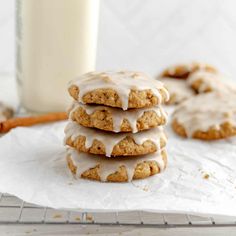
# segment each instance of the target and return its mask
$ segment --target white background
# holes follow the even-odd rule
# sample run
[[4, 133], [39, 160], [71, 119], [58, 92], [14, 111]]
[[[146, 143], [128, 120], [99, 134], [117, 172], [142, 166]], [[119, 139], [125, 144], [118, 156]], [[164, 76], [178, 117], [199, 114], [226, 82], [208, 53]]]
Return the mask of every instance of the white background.
[[[234, 66], [236, 57], [236, 0], [131, 0], [101, 0], [101, 10], [100, 25], [98, 45], [98, 56], [97, 65], [98, 69], [114, 69], [122, 68], [142, 70], [154, 74], [166, 65], [191, 60], [198, 60], [211, 63], [217, 66], [225, 73], [232, 76], [236, 76], [236, 67]], [[0, 0], [0, 74], [14, 74], [14, 15], [15, 11], [14, 0]]]

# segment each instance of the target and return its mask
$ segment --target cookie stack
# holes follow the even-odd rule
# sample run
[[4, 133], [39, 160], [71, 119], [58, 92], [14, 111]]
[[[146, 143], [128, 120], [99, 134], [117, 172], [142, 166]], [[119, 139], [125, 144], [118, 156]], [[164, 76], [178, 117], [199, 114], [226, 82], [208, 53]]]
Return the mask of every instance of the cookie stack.
[[126, 71], [121, 71], [117, 72], [94, 72], [88, 73], [71, 82], [69, 86], [69, 94], [75, 99], [69, 111], [69, 121], [65, 131], [65, 144], [69, 146], [68, 151], [67, 160], [68, 166], [73, 174], [78, 177], [101, 181], [122, 182], [130, 181], [133, 179], [141, 179], [158, 173], [165, 169], [167, 161], [165, 149], [167, 139], [163, 130], [163, 126], [167, 120], [166, 112], [162, 110], [161, 104], [169, 99], [168, 91], [164, 88], [162, 83], [149, 77], [145, 73]]

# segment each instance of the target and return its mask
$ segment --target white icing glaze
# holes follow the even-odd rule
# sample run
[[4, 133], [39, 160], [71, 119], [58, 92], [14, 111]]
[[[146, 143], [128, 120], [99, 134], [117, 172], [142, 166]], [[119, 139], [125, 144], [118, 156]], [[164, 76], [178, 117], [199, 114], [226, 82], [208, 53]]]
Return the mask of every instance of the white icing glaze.
[[99, 176], [100, 174], [101, 181], [105, 182], [110, 174], [115, 173], [121, 166], [125, 166], [127, 173], [129, 182], [132, 180], [134, 173], [137, 164], [141, 163], [145, 161], [155, 161], [157, 164], [161, 173], [165, 168], [165, 163], [161, 154], [161, 152], [157, 152], [153, 154], [149, 154], [142, 157], [132, 158], [127, 157], [118, 159], [116, 158], [107, 158], [101, 157], [97, 158], [96, 156], [90, 155], [86, 153], [81, 153], [76, 151], [76, 150], [69, 148], [67, 152], [70, 156], [74, 165], [77, 167], [76, 174], [77, 177], [80, 178], [82, 173], [86, 172], [85, 171], [95, 167], [99, 164], [100, 166], [100, 171]]
[[109, 111], [112, 115], [113, 124], [113, 128], [114, 132], [120, 132], [120, 128], [122, 123], [124, 119], [128, 120], [134, 134], [138, 132], [137, 127], [137, 120], [147, 111], [154, 111], [157, 115], [159, 117], [164, 117], [167, 122], [167, 113], [163, 110], [161, 106], [156, 106], [151, 108], [131, 109], [124, 111], [121, 110], [121, 109], [103, 106], [95, 106], [79, 104], [78, 102], [74, 102], [72, 106], [73, 108], [70, 113], [69, 118], [73, 112], [80, 107], [84, 108], [85, 109], [87, 114], [90, 115], [99, 110], [105, 110]]
[[87, 93], [94, 90], [98, 89], [107, 88], [113, 89], [117, 92], [120, 99], [121, 99], [123, 111], [128, 109], [129, 94], [132, 89], [137, 90], [144, 90], [151, 89], [154, 94], [158, 99], [160, 105], [162, 101], [162, 97], [160, 93], [160, 89], [162, 89], [168, 101], [169, 97], [167, 90], [163, 86], [163, 84], [159, 81], [155, 80], [151, 78], [145, 74], [140, 72], [124, 71], [116, 72], [108, 71], [106, 72], [91, 72], [86, 74], [79, 77], [75, 80], [70, 83], [69, 86], [74, 85], [78, 86], [80, 89], [78, 100], [79, 102], [83, 103], [83, 96]]
[[166, 140], [166, 137], [161, 126], [145, 131], [134, 134], [130, 133], [120, 133], [114, 134], [112, 133], [94, 129], [86, 128], [76, 123], [77, 122], [70, 121], [67, 125], [65, 129], [65, 142], [70, 136], [73, 142], [77, 137], [81, 136], [85, 136], [86, 138], [85, 147], [89, 149], [92, 145], [94, 140], [97, 140], [102, 142], [105, 146], [106, 152], [106, 156], [110, 157], [114, 147], [117, 144], [126, 137], [130, 136], [131, 137], [133, 138], [136, 144], [141, 145], [146, 141], [149, 140], [153, 142], [156, 146], [159, 151], [161, 149], [160, 144], [160, 140], [162, 139]]
[[200, 80], [202, 80], [202, 82], [198, 90], [199, 93], [203, 93], [204, 92], [209, 88], [213, 91], [225, 91], [229, 88], [228, 87], [226, 83], [224, 83], [225, 77], [222, 75], [218, 73], [215, 73], [209, 72], [205, 70], [198, 70], [190, 75], [187, 80], [188, 85], [192, 85], [195, 81]]
[[172, 115], [173, 119], [176, 119], [178, 123], [180, 123], [185, 129], [188, 137], [192, 137], [195, 132], [199, 130], [203, 132], [209, 130], [210, 127], [214, 127], [215, 129], [219, 129], [221, 124], [228, 122], [235, 126], [236, 126], [236, 94], [232, 92], [211, 92], [209, 93], [201, 94], [185, 101], [178, 106]]
[[161, 81], [162, 81], [164, 85], [167, 89], [171, 97], [173, 94], [175, 97], [175, 103], [179, 103], [195, 95], [194, 91], [192, 90], [186, 82], [186, 80], [177, 79], [169, 78], [162, 78]]

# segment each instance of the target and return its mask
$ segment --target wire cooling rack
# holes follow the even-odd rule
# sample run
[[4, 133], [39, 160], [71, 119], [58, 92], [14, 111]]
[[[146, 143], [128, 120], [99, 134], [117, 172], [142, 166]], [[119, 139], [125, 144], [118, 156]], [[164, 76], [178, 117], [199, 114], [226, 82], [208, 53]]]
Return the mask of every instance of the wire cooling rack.
[[0, 194], [0, 224], [77, 224], [86, 225], [91, 224], [98, 225], [121, 226], [119, 225], [163, 228], [180, 227], [219, 227], [236, 226], [236, 217], [205, 217], [183, 214], [161, 214], [138, 211], [126, 212], [109, 212], [105, 213], [77, 211], [72, 211], [58, 210], [27, 203], [9, 194]]

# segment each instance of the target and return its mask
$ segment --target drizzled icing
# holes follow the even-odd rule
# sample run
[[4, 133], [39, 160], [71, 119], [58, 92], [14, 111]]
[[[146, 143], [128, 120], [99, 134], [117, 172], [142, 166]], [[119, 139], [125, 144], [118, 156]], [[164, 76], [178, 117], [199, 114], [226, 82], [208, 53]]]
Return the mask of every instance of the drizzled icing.
[[203, 81], [202, 82], [200, 85], [199, 89], [198, 87], [198, 92], [201, 93], [206, 92], [210, 87], [210, 90], [215, 91], [226, 91], [228, 88], [227, 84], [223, 83], [223, 80], [225, 80], [224, 76], [218, 73], [214, 73], [203, 70], [200, 70], [193, 73], [188, 77], [187, 82], [190, 85], [195, 84], [193, 83], [199, 80]]
[[162, 78], [161, 81], [162, 81], [164, 85], [167, 89], [170, 95], [171, 96], [175, 96], [175, 103], [179, 103], [195, 95], [194, 91], [192, 90], [186, 82], [185, 80], [176, 79], [168, 78]]
[[97, 140], [103, 143], [105, 147], [106, 152], [106, 156], [110, 157], [114, 147], [117, 144], [122, 140], [129, 136], [133, 138], [136, 144], [141, 145], [146, 141], [149, 140], [153, 142], [156, 146], [159, 151], [161, 149], [160, 144], [161, 139], [165, 140], [166, 142], [166, 137], [161, 126], [145, 131], [134, 134], [126, 133], [119, 133], [114, 135], [113, 133], [106, 132], [99, 130], [86, 128], [82, 126], [77, 124], [76, 122], [70, 121], [67, 125], [65, 129], [65, 143], [68, 138], [71, 138], [73, 142], [77, 137], [81, 136], [85, 136], [86, 138], [85, 147], [89, 149], [92, 145], [94, 140]]
[[130, 109], [126, 111], [122, 111], [121, 109], [108, 107], [104, 106], [90, 106], [77, 103], [79, 102], [74, 102], [73, 107], [72, 105], [73, 108], [70, 113], [70, 118], [74, 111], [80, 107], [81, 107], [87, 111], [85, 112], [89, 115], [93, 114], [96, 111], [106, 110], [110, 112], [112, 115], [113, 127], [113, 131], [116, 132], [120, 132], [121, 125], [124, 119], [127, 119], [132, 129], [133, 134], [134, 133], [138, 132], [137, 126], [137, 122], [140, 117], [147, 111], [154, 111], [157, 115], [159, 117], [163, 117], [167, 122], [167, 113], [163, 110], [161, 106], [152, 107], [152, 108], [131, 109]]
[[78, 100], [79, 102], [83, 103], [83, 96], [87, 93], [97, 89], [104, 89], [109, 88], [115, 90], [121, 100], [123, 110], [128, 110], [129, 95], [131, 90], [148, 90], [149, 88], [158, 99], [160, 105], [162, 101], [162, 96], [160, 92], [160, 88], [165, 94], [166, 100], [169, 98], [167, 90], [163, 86], [163, 84], [159, 81], [155, 80], [151, 78], [145, 74], [140, 72], [124, 71], [116, 72], [108, 71], [106, 72], [91, 72], [86, 74], [79, 77], [75, 80], [70, 83], [69, 86], [76, 85], [80, 90]]
[[211, 92], [209, 93], [205, 93], [189, 99], [180, 104], [173, 113], [172, 118], [178, 120], [176, 121], [185, 128], [186, 133], [188, 137], [192, 137], [195, 132], [199, 130], [204, 132], [209, 130], [210, 127], [212, 127], [219, 130], [222, 123], [228, 122], [235, 126], [236, 126], [236, 94], [232, 92]]
[[96, 156], [93, 156], [86, 153], [79, 153], [75, 150], [71, 149], [68, 149], [67, 152], [76, 168], [76, 175], [79, 179], [83, 173], [88, 170], [97, 166], [98, 165], [100, 166], [99, 175], [101, 179], [101, 181], [105, 182], [110, 174], [112, 174], [118, 171], [119, 167], [124, 166], [125, 166], [127, 173], [129, 183], [132, 180], [136, 166], [140, 163], [147, 161], [154, 161], [158, 164], [159, 169], [161, 173], [165, 168], [165, 163], [162, 156], [161, 152], [157, 152], [153, 154], [149, 154], [142, 157], [132, 158], [127, 157], [116, 159], [118, 158], [109, 158], [109, 159], [102, 157], [96, 158]]

